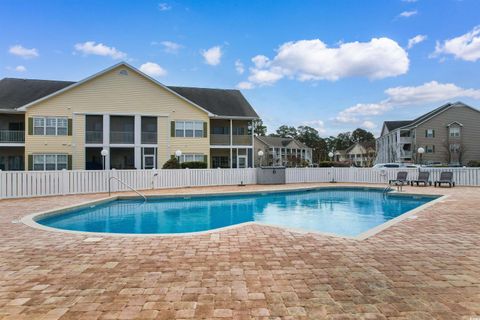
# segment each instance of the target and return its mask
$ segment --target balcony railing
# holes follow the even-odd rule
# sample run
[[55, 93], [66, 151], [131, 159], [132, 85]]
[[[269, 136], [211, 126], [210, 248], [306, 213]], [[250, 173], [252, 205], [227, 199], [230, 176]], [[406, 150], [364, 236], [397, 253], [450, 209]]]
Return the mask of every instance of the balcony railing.
[[103, 131], [86, 131], [86, 143], [96, 144], [103, 143]]
[[144, 144], [157, 144], [157, 132], [142, 132], [141, 135], [141, 143]]
[[211, 134], [210, 137], [210, 144], [213, 145], [230, 145], [230, 135], [228, 134]]
[[399, 142], [401, 144], [408, 144], [412, 143], [413, 140], [412, 137], [400, 137]]
[[252, 145], [252, 136], [250, 135], [233, 135], [232, 144], [235, 145]]
[[122, 131], [111, 131], [110, 134], [110, 143], [115, 144], [133, 144], [134, 142], [134, 132], [130, 131], [126, 132]]
[[2, 130], [1, 130], [0, 131], [0, 142], [3, 143], [24, 143], [25, 141], [25, 131]]

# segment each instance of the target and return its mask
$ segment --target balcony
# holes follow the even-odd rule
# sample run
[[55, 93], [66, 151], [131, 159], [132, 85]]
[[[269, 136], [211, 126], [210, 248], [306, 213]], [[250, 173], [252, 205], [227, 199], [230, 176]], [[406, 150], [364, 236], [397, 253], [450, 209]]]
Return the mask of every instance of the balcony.
[[252, 145], [252, 136], [250, 135], [233, 135], [232, 144], [235, 145], [248, 145], [248, 146]]
[[102, 144], [103, 142], [103, 131], [86, 131], [86, 143], [89, 144]]
[[113, 144], [134, 144], [134, 132], [132, 131], [111, 131], [110, 134], [110, 143]]
[[230, 145], [230, 135], [228, 134], [210, 134], [210, 144], [213, 145]]
[[142, 132], [141, 135], [141, 143], [144, 144], [157, 144], [157, 132]]
[[399, 139], [398, 143], [403, 144], [408, 144], [412, 143], [413, 140], [412, 137], [402, 137], [402, 135]]
[[25, 131], [4, 130], [0, 130], [0, 143], [24, 143], [25, 141]]

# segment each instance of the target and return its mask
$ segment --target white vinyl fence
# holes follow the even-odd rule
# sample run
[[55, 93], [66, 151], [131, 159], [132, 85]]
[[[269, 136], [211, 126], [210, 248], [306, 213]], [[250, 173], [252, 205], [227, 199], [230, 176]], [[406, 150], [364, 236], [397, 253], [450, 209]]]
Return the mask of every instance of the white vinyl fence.
[[[0, 171], [0, 199], [58, 195], [95, 193], [108, 192], [109, 177], [116, 177], [134, 188], [139, 190], [197, 186], [235, 185], [240, 183], [249, 184], [256, 184], [256, 169], [249, 168], [245, 169], [195, 169], [173, 170], [121, 170], [97, 171]], [[398, 171], [407, 171], [409, 180], [417, 179], [418, 169], [393, 169], [381, 170], [369, 168], [286, 168], [286, 183], [328, 182], [332, 180], [339, 182], [362, 183], [376, 183], [385, 184], [389, 180], [395, 178]], [[480, 168], [422, 168], [421, 171], [431, 171], [430, 181], [438, 180], [441, 171], [453, 171], [455, 184], [466, 186], [480, 186]], [[111, 181], [112, 192], [119, 191], [128, 191], [129, 189], [116, 181]]]

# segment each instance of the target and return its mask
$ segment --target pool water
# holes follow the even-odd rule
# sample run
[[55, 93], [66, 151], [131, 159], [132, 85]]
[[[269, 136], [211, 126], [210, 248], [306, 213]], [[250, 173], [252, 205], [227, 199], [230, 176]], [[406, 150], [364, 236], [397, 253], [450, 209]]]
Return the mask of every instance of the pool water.
[[428, 202], [436, 198], [431, 196], [385, 195], [380, 189], [350, 188], [324, 188], [310, 190], [281, 192], [258, 194], [201, 196], [149, 199], [146, 203], [141, 200], [116, 200], [36, 220], [40, 224], [61, 229], [92, 232], [147, 234], [182, 233], [204, 231], [252, 221], [285, 227], [310, 231], [331, 233], [343, 236], [355, 236]]

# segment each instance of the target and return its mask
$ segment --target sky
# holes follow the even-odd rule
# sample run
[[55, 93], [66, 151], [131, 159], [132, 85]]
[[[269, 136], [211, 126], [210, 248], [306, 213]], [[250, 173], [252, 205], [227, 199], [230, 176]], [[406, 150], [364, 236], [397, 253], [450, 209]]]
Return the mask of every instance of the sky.
[[291, 1], [280, 0], [240, 1], [211, 0], [207, 1], [53, 1], [0, 0], [0, 78], [7, 77], [79, 81], [123, 60], [167, 85], [240, 89], [266, 124], [270, 133], [283, 123], [292, 126], [308, 125], [318, 130], [321, 136], [327, 136], [361, 127], [379, 135], [383, 121], [412, 119], [447, 102], [462, 101], [476, 108], [480, 108], [480, 0], [357, 0]]

